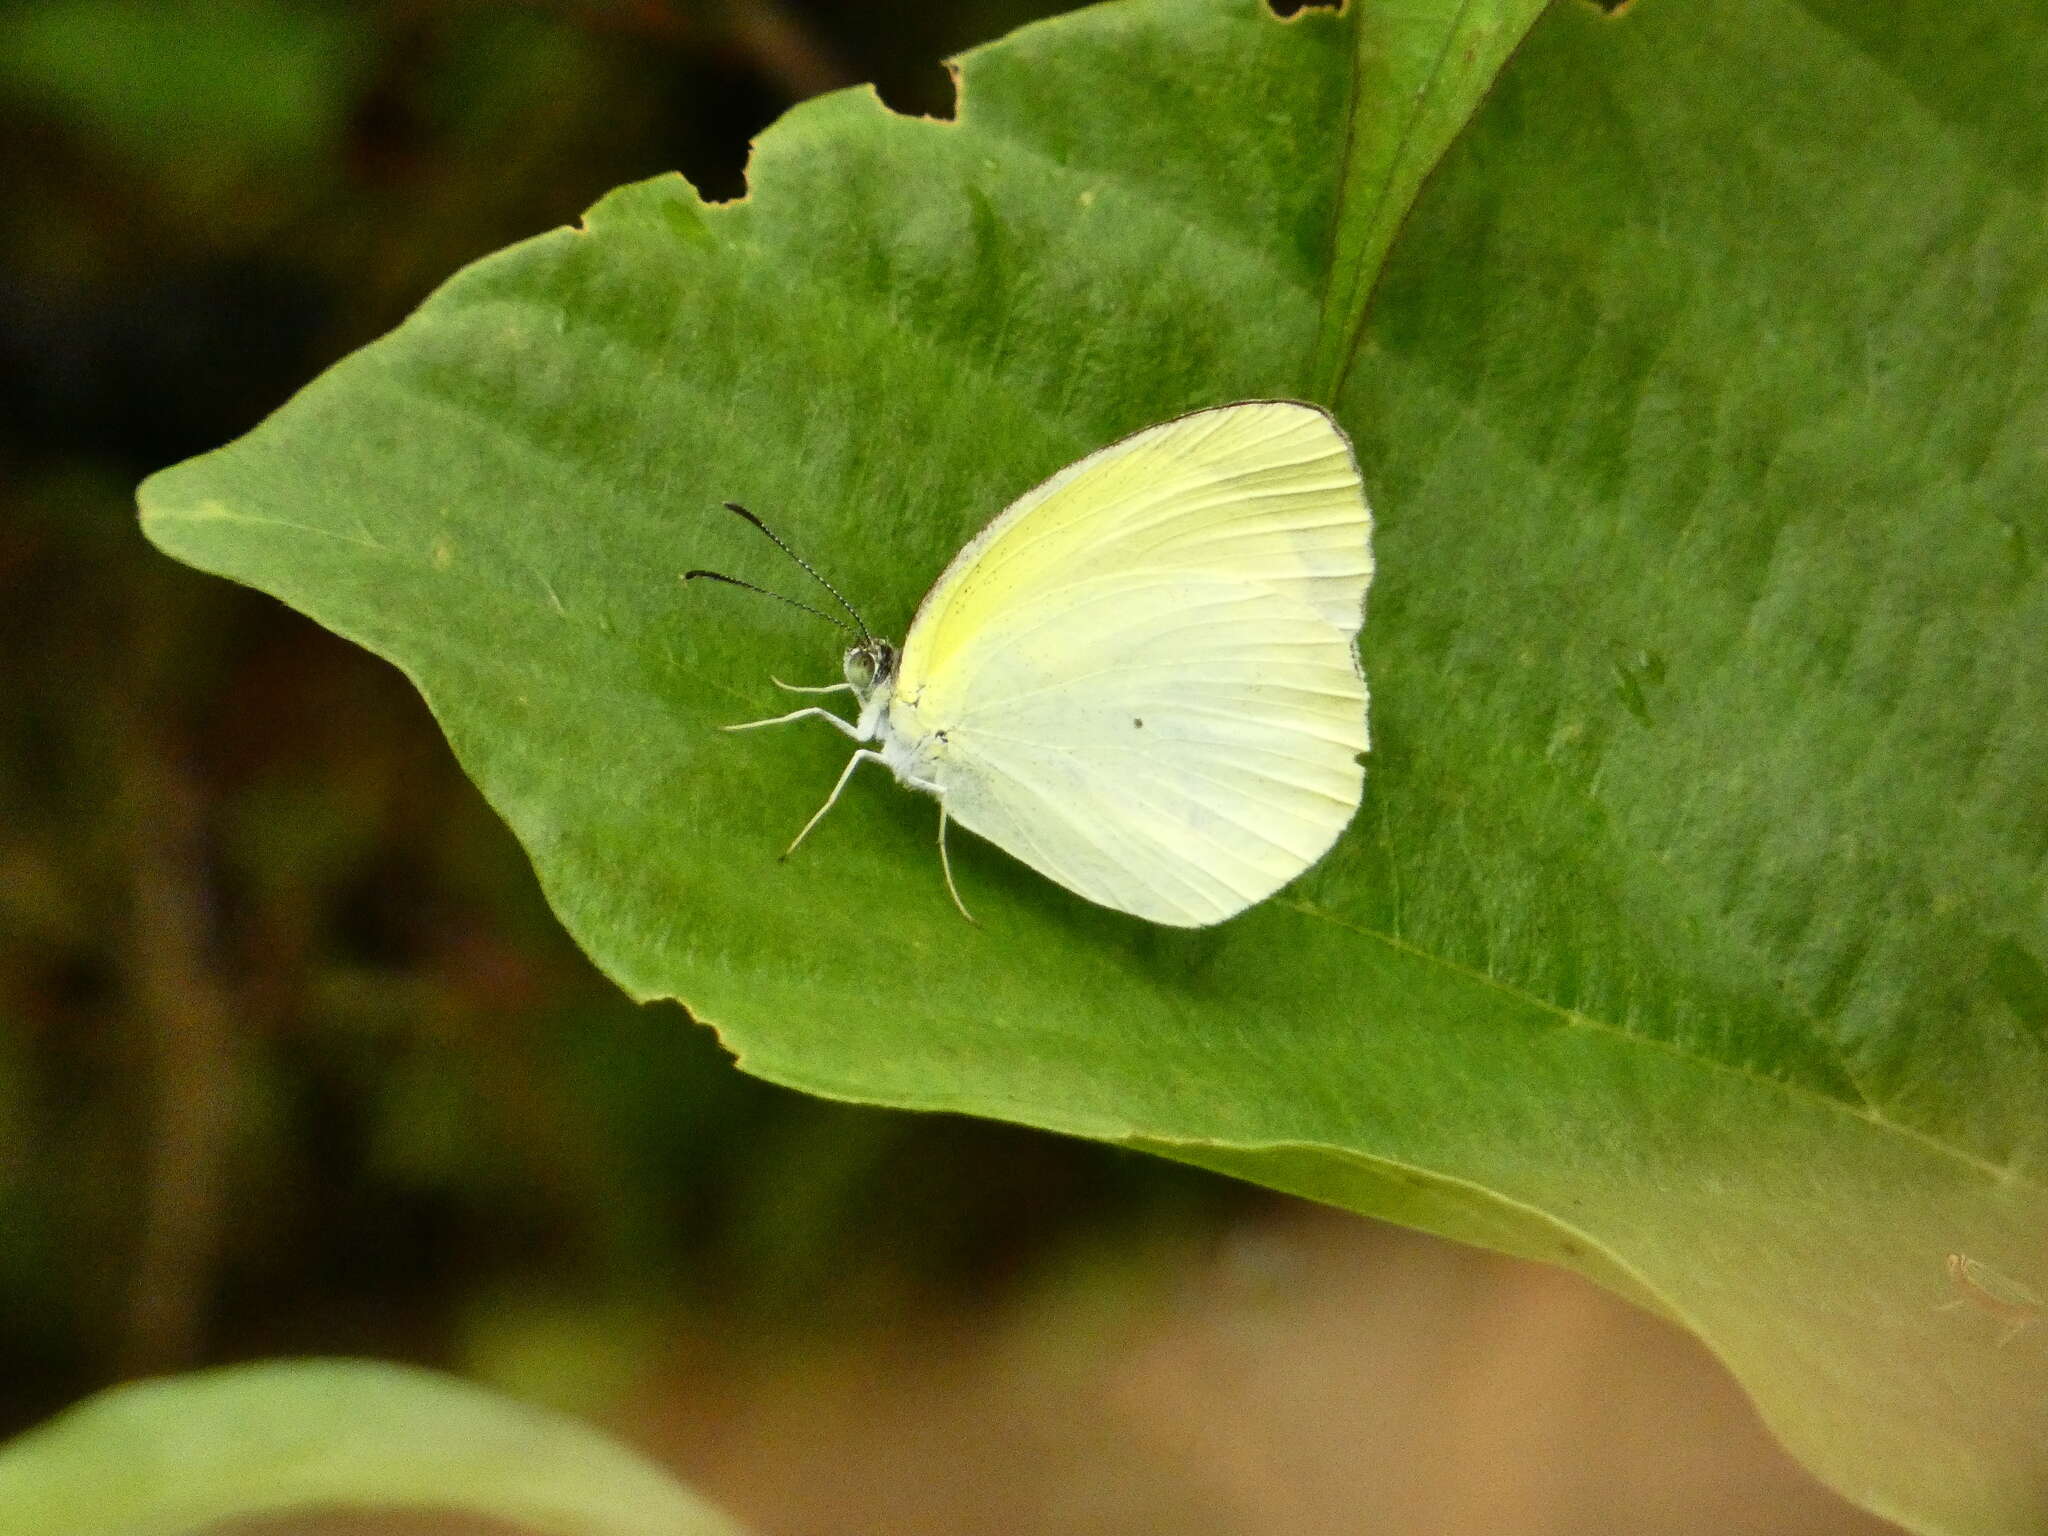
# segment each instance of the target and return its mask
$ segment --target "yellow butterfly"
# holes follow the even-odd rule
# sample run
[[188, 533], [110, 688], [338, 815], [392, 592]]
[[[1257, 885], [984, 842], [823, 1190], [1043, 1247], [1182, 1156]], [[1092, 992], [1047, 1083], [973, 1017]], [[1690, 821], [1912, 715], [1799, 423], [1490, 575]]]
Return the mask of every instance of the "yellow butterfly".
[[[939, 799], [939, 848], [947, 888], [965, 917], [944, 844], [950, 818], [1087, 900], [1166, 925], [1207, 927], [1265, 898], [1317, 862], [1356, 813], [1363, 791], [1368, 695], [1356, 648], [1372, 566], [1370, 513], [1348, 439], [1323, 410], [1292, 401], [1249, 401], [1194, 412], [1135, 433], [1084, 457], [1015, 501], [964, 547], [922, 600], [900, 651], [872, 633], [844, 598], [750, 513], [731, 503], [833, 594], [858, 626], [840, 683], [790, 692], [854, 694], [857, 720], [817, 706], [725, 728], [734, 731], [821, 717], [861, 744], [823, 804], [790, 845], [791, 852], [832, 807], [861, 761], [885, 763], [901, 783]], [[687, 572], [760, 591], [717, 572]]]

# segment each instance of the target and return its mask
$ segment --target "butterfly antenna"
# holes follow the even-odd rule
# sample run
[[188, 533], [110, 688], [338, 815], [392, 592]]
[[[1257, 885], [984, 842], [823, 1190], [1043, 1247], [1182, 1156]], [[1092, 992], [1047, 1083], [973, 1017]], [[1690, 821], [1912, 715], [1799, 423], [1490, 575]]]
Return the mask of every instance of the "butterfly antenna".
[[873, 638], [863, 619], [843, 595], [806, 560], [796, 552], [755, 514], [737, 502], [725, 502], [724, 507], [753, 525], [786, 555], [825, 589], [853, 619], [862, 639], [869, 640]]
[[776, 600], [811, 614], [849, 634], [855, 633], [838, 619], [811, 605], [785, 595], [724, 574], [702, 569], [694, 569], [684, 573], [684, 582], [694, 579], [707, 579], [741, 588]]

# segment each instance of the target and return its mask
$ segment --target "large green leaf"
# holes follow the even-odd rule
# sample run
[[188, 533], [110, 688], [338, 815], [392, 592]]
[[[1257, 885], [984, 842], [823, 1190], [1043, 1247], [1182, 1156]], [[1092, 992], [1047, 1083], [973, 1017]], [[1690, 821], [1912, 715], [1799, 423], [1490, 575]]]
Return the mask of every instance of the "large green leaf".
[[[1047, 23], [966, 60], [958, 122], [906, 121], [853, 92], [804, 106], [760, 140], [746, 202], [706, 208], [676, 179], [622, 189], [587, 219], [463, 272], [391, 338], [342, 364], [244, 442], [153, 479], [143, 493], [150, 534], [178, 556], [264, 587], [399, 663], [416, 680], [581, 943], [636, 996], [680, 996], [760, 1074], [826, 1095], [998, 1116], [1126, 1143], [1585, 1271], [1700, 1332], [1795, 1450], [1850, 1496], [1926, 1531], [2029, 1531], [2048, 1521], [2048, 1370], [2038, 1337], [1950, 1297], [1943, 1259], [1957, 1250], [2039, 1290], [2048, 1266], [2048, 981], [2043, 433], [2048, 430], [2047, 126], [2032, 106], [2048, 33], [2025, 7], [1647, 0], [1614, 21], [1574, 4], [1550, 12], [1410, 215], [1362, 332], [1365, 285], [1408, 190], [1475, 93], [1517, 24], [1505, 8], [1379, 4], [1277, 24], [1252, 0], [1148, 0]], [[794, 861], [773, 856], [823, 796], [848, 748], [822, 726], [733, 738], [711, 728], [776, 707], [768, 674], [823, 681], [837, 662], [822, 626], [743, 594], [679, 590], [685, 565], [796, 579], [714, 504], [735, 497], [773, 515], [890, 631], [962, 540], [1010, 496], [1114, 435], [1197, 404], [1337, 385], [1382, 523], [1367, 639], [1376, 742], [1364, 812], [1330, 860], [1277, 900], [1214, 931], [1171, 932], [1095, 910], [966, 837], [954, 862], [983, 927], [962, 924], [938, 882], [929, 802], [860, 782]]]
[[541, 1536], [740, 1536], [739, 1529], [663, 1472], [587, 1426], [501, 1398], [453, 1378], [373, 1361], [314, 1360], [264, 1363], [135, 1384], [105, 1392], [0, 1449], [0, 1531], [19, 1536], [185, 1536], [219, 1522], [313, 1508], [431, 1508], [495, 1517]]

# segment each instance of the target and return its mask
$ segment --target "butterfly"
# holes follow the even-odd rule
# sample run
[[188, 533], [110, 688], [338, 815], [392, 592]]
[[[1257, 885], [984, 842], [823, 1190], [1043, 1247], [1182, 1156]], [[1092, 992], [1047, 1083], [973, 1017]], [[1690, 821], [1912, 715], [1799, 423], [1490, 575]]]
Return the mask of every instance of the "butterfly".
[[840, 682], [786, 692], [853, 695], [854, 720], [819, 705], [723, 728], [738, 731], [823, 718], [859, 744], [821, 807], [784, 852], [792, 852], [829, 811], [863, 761], [886, 765], [902, 784], [938, 798], [940, 862], [951, 899], [968, 920], [946, 850], [946, 824], [955, 821], [1086, 900], [1167, 926], [1208, 927], [1266, 898], [1320, 860], [1348, 824], [1363, 798], [1368, 693], [1356, 645], [1373, 568], [1370, 513], [1349, 439], [1325, 411], [1301, 402], [1262, 399], [1199, 410], [1141, 430], [1083, 457], [1013, 502], [961, 550], [923, 598], [900, 649], [873, 634], [845, 597], [748, 510], [729, 502], [835, 598], [854, 623], [714, 571], [687, 572], [774, 596], [832, 621], [853, 636]]

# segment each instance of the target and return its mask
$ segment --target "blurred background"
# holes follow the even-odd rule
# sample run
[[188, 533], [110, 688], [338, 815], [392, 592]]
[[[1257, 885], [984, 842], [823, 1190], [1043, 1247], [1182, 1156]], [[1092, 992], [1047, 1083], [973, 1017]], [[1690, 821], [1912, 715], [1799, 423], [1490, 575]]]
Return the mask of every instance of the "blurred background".
[[1690, 1341], [1569, 1277], [1303, 1206], [1165, 1164], [1007, 1127], [814, 1103], [748, 1079], [676, 1008], [634, 1008], [589, 967], [548, 917], [520, 851], [460, 774], [421, 704], [395, 672], [269, 601], [159, 558], [137, 534], [131, 491], [145, 473], [238, 436], [323, 366], [388, 329], [459, 264], [575, 217], [614, 184], [678, 169], [710, 198], [740, 193], [749, 138], [800, 98], [866, 80], [902, 112], [950, 113], [944, 57], [1064, 5], [1025, 0], [0, 0], [0, 1434], [125, 1377], [274, 1354], [367, 1354], [436, 1364], [598, 1418], [766, 1532], [1876, 1531], [1778, 1453], [1734, 1387]]

